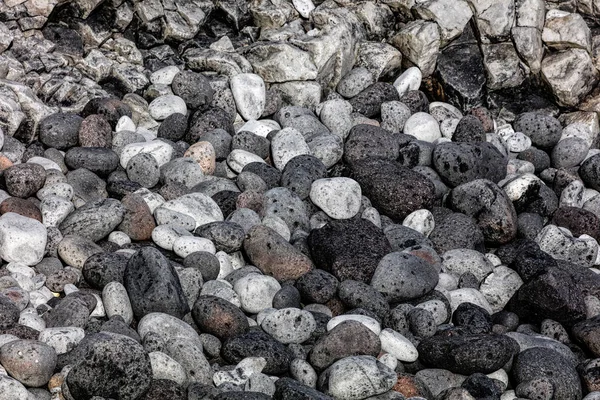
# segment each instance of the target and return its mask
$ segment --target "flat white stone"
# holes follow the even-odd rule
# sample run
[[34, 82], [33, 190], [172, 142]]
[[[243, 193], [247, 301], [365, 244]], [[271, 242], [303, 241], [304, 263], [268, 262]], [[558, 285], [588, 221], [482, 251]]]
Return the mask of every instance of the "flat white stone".
[[173, 250], [178, 257], [184, 258], [188, 255], [195, 252], [200, 251], [208, 252], [214, 254], [216, 253], [216, 249], [214, 244], [208, 239], [199, 237], [191, 236], [181, 236], [175, 240], [173, 244]]
[[311, 154], [310, 149], [303, 136], [300, 132], [293, 128], [284, 128], [277, 133], [273, 138], [271, 142], [271, 150], [273, 162], [276, 168], [282, 171], [289, 161], [293, 158], [300, 155]]
[[221, 210], [217, 204], [208, 196], [201, 193], [190, 193], [170, 201], [166, 202], [156, 209], [155, 214], [160, 210], [164, 209], [179, 213], [191, 217], [195, 223], [195, 228], [208, 223], [218, 221], [223, 221], [223, 215]]
[[417, 67], [411, 67], [406, 70], [395, 80], [393, 84], [396, 89], [401, 97], [409, 91], [414, 90], [418, 90], [421, 84], [422, 76], [420, 69]]
[[325, 212], [330, 217], [336, 219], [346, 219], [351, 218], [357, 214], [360, 210], [362, 193], [360, 185], [355, 181], [349, 178], [338, 177], [332, 178], [319, 179], [313, 182], [311, 186], [310, 197], [311, 201]]
[[121, 152], [120, 159], [120, 163], [123, 168], [126, 168], [129, 161], [135, 155], [142, 153], [147, 153], [152, 155], [156, 160], [159, 166], [162, 166], [171, 160], [174, 150], [172, 146], [167, 143], [160, 140], [152, 140], [152, 141], [141, 143], [134, 143], [124, 146]]
[[265, 161], [259, 156], [253, 153], [240, 149], [235, 149], [228, 155], [227, 160], [227, 165], [235, 172], [239, 174], [247, 164], [254, 162], [258, 162], [265, 163]]
[[43, 258], [47, 241], [47, 234], [46, 227], [40, 222], [34, 219], [25, 217], [15, 213], [10, 212], [0, 216], [0, 257], [7, 262], [19, 262], [30, 266], [39, 263]]
[[356, 321], [363, 324], [377, 335], [379, 335], [381, 331], [381, 327], [379, 323], [374, 319], [370, 317], [362, 315], [355, 314], [343, 314], [335, 317], [329, 320], [327, 324], [327, 331], [331, 330], [336, 326], [345, 321], [351, 320]]
[[241, 73], [230, 78], [230, 86], [236, 105], [238, 113], [246, 120], [256, 120], [260, 118], [264, 110], [266, 102], [266, 91], [265, 84], [262, 78], [258, 75], [250, 73]]
[[421, 233], [428, 237], [435, 227], [435, 224], [433, 214], [428, 210], [424, 209], [420, 209], [411, 213], [403, 220], [402, 225]]
[[255, 314], [267, 308], [271, 308], [273, 299], [275, 295], [281, 288], [279, 282], [273, 277], [251, 273], [235, 281], [233, 288], [238, 295], [241, 303], [242, 309], [246, 312]]
[[152, 101], [149, 105], [148, 110], [153, 119], [160, 121], [164, 120], [171, 115], [175, 113], [179, 113], [185, 115], [187, 114], [187, 107], [184, 100], [179, 96], [167, 94], [167, 95], [160, 96]]
[[415, 362], [418, 358], [418, 352], [415, 346], [405, 337], [399, 333], [389, 328], [384, 328], [379, 335], [381, 343], [381, 350], [394, 356], [398, 360], [404, 362]]
[[435, 118], [429, 114], [422, 112], [418, 112], [409, 117], [404, 126], [404, 133], [415, 137], [416, 139], [425, 141], [430, 143], [442, 137], [439, 125]]

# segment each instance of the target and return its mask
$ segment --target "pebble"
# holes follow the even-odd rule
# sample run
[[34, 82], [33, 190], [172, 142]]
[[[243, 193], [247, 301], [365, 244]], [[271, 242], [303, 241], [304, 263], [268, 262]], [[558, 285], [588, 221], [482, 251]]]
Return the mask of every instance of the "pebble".
[[330, 331], [340, 324], [348, 320], [353, 321], [359, 322], [369, 329], [378, 336], [381, 331], [380, 323], [376, 320], [368, 316], [356, 314], [346, 314], [344, 315], [340, 315], [330, 319], [327, 325], [327, 330]]
[[295, 157], [301, 155], [310, 154], [310, 149], [301, 133], [293, 128], [284, 128], [277, 133], [271, 140], [271, 150], [273, 162], [276, 168], [282, 171], [288, 162]]
[[316, 328], [316, 321], [310, 312], [293, 308], [285, 308], [273, 312], [266, 316], [261, 325], [262, 329], [279, 341], [284, 344], [295, 343], [301, 344], [309, 338]]
[[259, 75], [246, 73], [242, 73], [234, 76], [230, 80], [231, 91], [233, 95], [238, 113], [246, 120], [258, 120], [262, 115], [265, 107], [266, 99], [266, 95], [265, 84], [263, 80]]
[[393, 83], [394, 87], [397, 89], [398, 93], [401, 97], [409, 91], [418, 90], [421, 84], [422, 74], [419, 68], [415, 67], [410, 67], [403, 72]]
[[187, 109], [185, 101], [180, 97], [175, 95], [171, 95], [167, 94], [158, 97], [151, 102], [148, 107], [148, 110], [150, 114], [155, 120], [160, 121], [164, 120], [171, 115], [176, 113], [185, 115], [187, 113]]
[[281, 285], [273, 277], [251, 273], [237, 280], [234, 284], [233, 288], [240, 298], [241, 306], [244, 311], [254, 314], [258, 313], [262, 310], [273, 307], [273, 299], [278, 291], [281, 289]]
[[379, 335], [379, 339], [381, 340], [381, 347], [382, 351], [389, 353], [398, 360], [404, 362], [413, 362], [417, 360], [419, 355], [415, 346], [407, 339], [399, 333], [393, 330], [394, 329], [384, 328]]
[[337, 219], [344, 219], [351, 218], [359, 212], [361, 204], [361, 196], [362, 194], [360, 186], [356, 181], [348, 178], [328, 178], [315, 180], [311, 185], [310, 196], [312, 202], [324, 211], [332, 218]]
[[107, 317], [111, 318], [115, 315], [121, 316], [127, 325], [131, 324], [133, 317], [133, 310], [125, 287], [119, 282], [112, 281], [102, 289], [102, 301]]
[[15, 340], [2, 346], [0, 350], [0, 362], [10, 375], [26, 386], [35, 387], [39, 387], [47, 384], [54, 372], [57, 362], [57, 354], [53, 348], [41, 342], [32, 340]]
[[40, 262], [44, 256], [47, 240], [47, 233], [46, 229], [42, 223], [36, 220], [22, 216], [13, 212], [9, 212], [0, 216], [0, 257], [7, 262], [18, 262], [27, 265], [34, 265]]

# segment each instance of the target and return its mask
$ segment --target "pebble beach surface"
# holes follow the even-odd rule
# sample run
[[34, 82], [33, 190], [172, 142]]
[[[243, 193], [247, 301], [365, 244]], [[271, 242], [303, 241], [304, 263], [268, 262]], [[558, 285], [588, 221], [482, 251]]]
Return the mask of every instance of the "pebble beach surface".
[[0, 0], [0, 400], [600, 400], [600, 29], [600, 2], [589, 0]]

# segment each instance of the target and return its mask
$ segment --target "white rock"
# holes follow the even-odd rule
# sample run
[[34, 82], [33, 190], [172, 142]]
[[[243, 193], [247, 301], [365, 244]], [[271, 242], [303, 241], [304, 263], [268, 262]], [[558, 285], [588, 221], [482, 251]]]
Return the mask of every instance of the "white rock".
[[155, 312], [147, 314], [139, 321], [137, 331], [142, 339], [150, 332], [153, 332], [166, 341], [176, 338], [199, 340], [198, 333], [187, 323], [171, 315], [162, 313]]
[[332, 366], [328, 368], [328, 380], [326, 381], [325, 392], [336, 399], [343, 400], [358, 400], [384, 393], [391, 389], [397, 381], [397, 373], [371, 356], [350, 356], [335, 362]]
[[26, 388], [18, 381], [12, 378], [5, 374], [0, 373], [0, 400], [25, 400], [32, 399], [32, 397]]
[[425, 1], [418, 1], [414, 11], [420, 19], [433, 20], [439, 25], [443, 42], [447, 43], [460, 35], [473, 15], [468, 3], [463, 0], [429, 0]]
[[185, 101], [181, 97], [174, 95], [163, 95], [155, 99], [149, 104], [148, 109], [149, 112], [152, 117], [153, 118], [158, 121], [162, 121], [172, 114], [177, 113], [185, 115], [187, 114], [187, 107]]
[[29, 327], [38, 331], [43, 331], [46, 327], [46, 323], [42, 317], [36, 314], [38, 313], [33, 314], [26, 309], [20, 315], [18, 322], [18, 324], [23, 325]]
[[592, 43], [591, 32], [582, 16], [577, 13], [571, 13], [564, 11], [555, 9], [551, 9], [546, 14], [545, 24], [542, 33], [542, 39], [546, 45], [557, 50], [561, 50], [572, 47], [586, 49], [589, 53], [592, 48]]
[[176, 226], [168, 225], [160, 225], [155, 227], [152, 233], [152, 240], [159, 246], [164, 249], [169, 250], [173, 250], [173, 245], [175, 241], [178, 238], [182, 236], [193, 236], [190, 232], [182, 228]]
[[153, 379], [165, 379], [174, 381], [183, 386], [187, 381], [187, 376], [184, 368], [177, 362], [166, 354], [158, 351], [153, 351], [148, 354], [152, 368], [153, 375]]
[[291, 237], [291, 233], [289, 228], [283, 219], [274, 215], [268, 215], [262, 219], [262, 224], [274, 230], [280, 235], [287, 241], [289, 241]]
[[379, 335], [381, 331], [381, 327], [379, 323], [374, 319], [370, 317], [362, 315], [354, 314], [345, 314], [334, 317], [328, 321], [327, 326], [327, 331], [331, 330], [336, 326], [345, 321], [351, 320], [356, 321], [363, 324], [377, 335]]
[[353, 125], [351, 116], [352, 112], [352, 106], [348, 101], [341, 99], [332, 99], [319, 104], [316, 110], [322, 123], [334, 134], [343, 139], [345, 139]]
[[116, 125], [115, 131], [117, 132], [126, 131], [131, 132], [135, 132], [136, 130], [136, 126], [135, 124], [129, 116], [123, 115], [118, 121]]
[[219, 280], [214, 280], [204, 283], [200, 292], [200, 295], [209, 295], [218, 297], [223, 299], [231, 303], [237, 307], [241, 307], [241, 302], [236, 292], [234, 291], [232, 286], [226, 281], [217, 279]]
[[18, 337], [11, 334], [0, 334], [0, 347], [1, 347], [5, 344], [9, 343], [13, 341], [20, 340]]
[[176, 66], [168, 66], [158, 70], [154, 72], [150, 75], [150, 82], [154, 84], [158, 84], [171, 85], [175, 76], [180, 72], [179, 68]]
[[492, 39], [498, 39], [507, 37], [510, 33], [510, 30], [514, 24], [515, 14], [515, 4], [514, 0], [468, 0], [474, 12], [475, 20], [480, 34], [483, 41], [488, 42]]
[[528, 189], [533, 185], [544, 184], [538, 177], [533, 174], [524, 174], [508, 182], [502, 186], [502, 188], [512, 202], [516, 201], [522, 198], [526, 194]]
[[441, 134], [439, 124], [432, 115], [422, 112], [417, 112], [410, 117], [406, 122], [404, 128], [404, 133], [415, 137], [416, 139], [428, 142], [433, 142], [442, 137]]
[[280, 129], [280, 127], [274, 128], [269, 124], [265, 123], [267, 121], [265, 120], [258, 121], [254, 120], [249, 120], [238, 129], [237, 132], [244, 131], [251, 132], [257, 135], [262, 137], [266, 137], [272, 130], [276, 129]]
[[276, 168], [282, 171], [287, 163], [293, 158], [300, 155], [311, 154], [310, 149], [301, 133], [293, 128], [284, 128], [277, 133], [271, 140], [271, 150], [273, 162]]
[[275, 278], [268, 276], [251, 273], [235, 281], [233, 288], [238, 295], [241, 303], [242, 309], [246, 312], [256, 314], [264, 309], [273, 307], [272, 302], [275, 294], [282, 288]]
[[0, 257], [7, 262], [19, 262], [28, 265], [34, 265], [40, 262], [44, 256], [47, 239], [47, 232], [45, 226], [37, 220], [25, 217], [15, 213], [10, 212], [0, 216]]
[[102, 295], [102, 301], [107, 316], [110, 318], [115, 315], [120, 315], [128, 326], [133, 321], [133, 312], [129, 297], [125, 288], [121, 283], [114, 281], [109, 283], [103, 288]]
[[[194, 229], [207, 223], [218, 221], [223, 221], [223, 215], [221, 210], [214, 200], [206, 195], [201, 193], [190, 193], [164, 203], [155, 210], [155, 218], [161, 209], [167, 210], [191, 217], [195, 224]], [[163, 224], [169, 221], [160, 221], [157, 217], [157, 223]]]
[[40, 189], [36, 194], [37, 198], [41, 200], [48, 196], [59, 196], [67, 200], [72, 200], [74, 191], [72, 186], [70, 184], [62, 182], [53, 183]]
[[406, 70], [395, 80], [393, 84], [396, 89], [401, 97], [407, 92], [413, 90], [418, 90], [421, 84], [422, 76], [420, 69], [416, 67], [411, 67]]
[[227, 165], [236, 173], [240, 173], [246, 165], [255, 162], [266, 163], [260, 156], [242, 149], [235, 149], [230, 152], [227, 158]]
[[428, 311], [433, 315], [436, 325], [440, 325], [447, 321], [448, 315], [445, 304], [440, 300], [429, 300], [419, 304], [415, 307], [424, 309]]
[[493, 274], [491, 274], [480, 284], [480, 291], [487, 300], [494, 312], [502, 311], [510, 299], [523, 283], [523, 282], [519, 275], [513, 270], [507, 267], [501, 265], [494, 268]]
[[399, 333], [389, 328], [384, 328], [379, 335], [381, 342], [381, 350], [392, 355], [398, 360], [404, 362], [415, 362], [418, 358], [418, 352], [416, 348], [409, 340]]
[[428, 210], [424, 209], [420, 209], [411, 213], [403, 220], [402, 225], [412, 229], [421, 233], [428, 237], [435, 227], [435, 224], [433, 214]]
[[40, 165], [47, 171], [52, 169], [56, 170], [61, 171], [61, 169], [59, 165], [55, 162], [49, 159], [44, 157], [35, 156], [28, 159], [26, 162]]
[[477, 290], [473, 288], [461, 288], [449, 292], [450, 296], [450, 300], [452, 311], [453, 313], [460, 304], [467, 302], [472, 303], [479, 306], [483, 308], [491, 314], [493, 313], [493, 310], [489, 303], [482, 293]]
[[172, 146], [167, 143], [160, 140], [152, 140], [152, 141], [140, 143], [134, 143], [124, 146], [120, 155], [120, 163], [123, 168], [126, 168], [129, 161], [135, 155], [142, 153], [147, 153], [152, 155], [156, 160], [159, 166], [161, 166], [167, 163], [171, 160], [174, 150]]
[[150, 209], [151, 213], [154, 213], [154, 210], [166, 201], [160, 194], [152, 192], [146, 188], [142, 188], [135, 191], [134, 193], [140, 195], [144, 200]]
[[258, 75], [250, 73], [241, 73], [230, 78], [230, 83], [231, 91], [233, 95], [238, 113], [246, 120], [256, 120], [260, 118], [264, 110], [266, 102], [266, 93], [265, 84], [262, 78]]
[[401, 51], [402, 55], [404, 56], [420, 69], [421, 73], [426, 77], [431, 75], [434, 72], [441, 41], [438, 25], [434, 22], [421, 20], [416, 20], [408, 23], [402, 28], [398, 34], [391, 39], [391, 44]]
[[109, 234], [109, 235], [107, 239], [108, 241], [116, 244], [120, 246], [126, 245], [131, 243], [131, 239], [126, 233], [119, 231], [114, 231]]
[[454, 275], [458, 278], [465, 273], [469, 272], [473, 274], [478, 281], [480, 282], [493, 271], [493, 266], [485, 256], [484, 254], [472, 249], [453, 249], [441, 254], [443, 271]]
[[431, 102], [429, 105], [429, 113], [440, 123], [445, 120], [450, 119], [456, 119], [460, 120], [463, 116], [461, 111], [456, 107], [444, 102]]
[[38, 340], [54, 348], [57, 354], [63, 354], [68, 352], [77, 346], [77, 345], [85, 336], [85, 332], [83, 328], [75, 327], [59, 327], [55, 328], [47, 328], [39, 333]]
[[337, 177], [339, 178], [332, 178], [318, 179], [312, 183], [310, 193], [310, 198], [313, 203], [324, 211], [330, 217], [336, 219], [346, 219], [351, 218], [357, 214], [361, 205], [361, 199], [362, 193], [360, 185], [355, 181], [349, 178]]
[[515, 132], [503, 138], [506, 145], [507, 150], [511, 152], [518, 153], [522, 152], [530, 148], [532, 144], [531, 140], [528, 136], [523, 133], [519, 132]]
[[216, 249], [214, 245], [211, 240], [204, 238], [192, 236], [182, 236], [177, 238], [173, 244], [173, 250], [178, 257], [184, 258], [188, 255], [195, 252], [200, 251], [208, 252], [214, 254], [216, 253]]
[[213, 381], [216, 386], [218, 386], [224, 383], [230, 383], [236, 385], [243, 385], [252, 375], [261, 373], [266, 365], [266, 360], [262, 357], [246, 357], [239, 362], [234, 369], [229, 371], [225, 370], [216, 372], [213, 376]]
[[310, 16], [311, 11], [315, 8], [314, 3], [310, 0], [292, 0], [292, 3], [294, 7], [302, 17], [308, 19]]
[[312, 366], [305, 360], [299, 358], [295, 358], [290, 364], [290, 373], [294, 379], [307, 386], [314, 388], [316, 388], [317, 379], [318, 377], [316, 372]]
[[41, 202], [40, 207], [40, 212], [41, 210], [43, 224], [47, 227], [57, 227], [75, 208], [72, 202], [62, 197], [56, 196], [45, 196]]
[[545, 4], [544, 0], [521, 0], [516, 2], [516, 22], [518, 27], [530, 27], [535, 28], [541, 31], [543, 29], [545, 17]]
[[261, 324], [262, 329], [279, 341], [285, 344], [294, 343], [300, 344], [308, 340], [317, 327], [316, 322], [311, 312], [294, 308], [285, 308], [276, 310], [265, 317]]

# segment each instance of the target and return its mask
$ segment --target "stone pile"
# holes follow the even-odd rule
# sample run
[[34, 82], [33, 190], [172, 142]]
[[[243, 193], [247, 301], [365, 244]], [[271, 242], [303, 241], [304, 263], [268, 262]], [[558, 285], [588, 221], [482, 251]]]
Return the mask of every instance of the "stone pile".
[[586, 0], [378, 0], [0, 0], [0, 400], [363, 400], [433, 400], [600, 399], [600, 140], [598, 70], [600, 4]]

